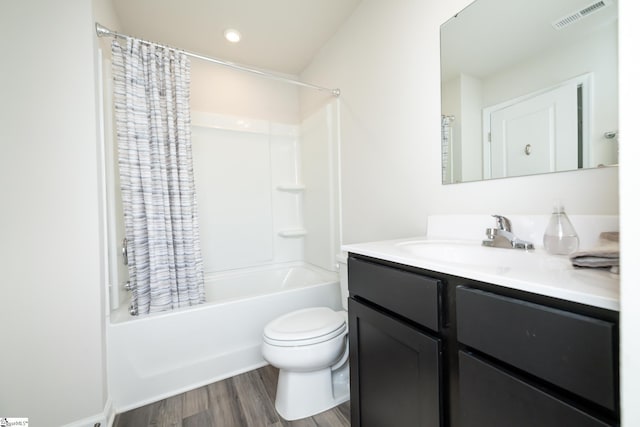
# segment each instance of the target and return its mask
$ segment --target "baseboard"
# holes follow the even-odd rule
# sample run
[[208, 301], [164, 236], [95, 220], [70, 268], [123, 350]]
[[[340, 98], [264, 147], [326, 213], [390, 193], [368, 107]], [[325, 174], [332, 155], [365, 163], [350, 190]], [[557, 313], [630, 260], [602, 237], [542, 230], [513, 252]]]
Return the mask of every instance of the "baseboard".
[[115, 411], [111, 399], [107, 399], [102, 413], [79, 420], [73, 422], [65, 425], [62, 427], [94, 427], [98, 426], [103, 427], [112, 427], [115, 417]]

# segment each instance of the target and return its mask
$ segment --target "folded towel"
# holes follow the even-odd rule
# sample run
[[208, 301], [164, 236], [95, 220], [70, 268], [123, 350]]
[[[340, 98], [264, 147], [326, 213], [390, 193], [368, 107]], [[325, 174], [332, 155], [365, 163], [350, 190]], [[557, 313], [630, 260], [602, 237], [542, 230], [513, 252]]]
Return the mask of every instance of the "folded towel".
[[598, 244], [594, 247], [588, 250], [578, 251], [570, 255], [570, 258], [574, 267], [599, 268], [607, 268], [614, 273], [618, 273], [619, 269], [619, 259], [620, 255], [619, 244], [619, 232], [604, 232], [600, 234]]

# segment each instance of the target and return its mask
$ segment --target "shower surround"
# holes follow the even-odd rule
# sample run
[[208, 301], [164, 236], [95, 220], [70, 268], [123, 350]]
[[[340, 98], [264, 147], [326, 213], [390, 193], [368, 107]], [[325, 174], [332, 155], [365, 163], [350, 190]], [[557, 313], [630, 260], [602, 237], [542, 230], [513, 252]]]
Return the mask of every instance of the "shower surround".
[[116, 411], [126, 410], [264, 365], [260, 350], [263, 326], [270, 320], [292, 310], [314, 306], [340, 307], [340, 296], [335, 257], [339, 250], [340, 239], [339, 212], [339, 179], [338, 100], [333, 100], [296, 125], [218, 114], [192, 112], [192, 133], [195, 178], [199, 215], [207, 301], [204, 305], [156, 315], [132, 317], [127, 312], [127, 303], [112, 311], [108, 328], [108, 352], [110, 385]]

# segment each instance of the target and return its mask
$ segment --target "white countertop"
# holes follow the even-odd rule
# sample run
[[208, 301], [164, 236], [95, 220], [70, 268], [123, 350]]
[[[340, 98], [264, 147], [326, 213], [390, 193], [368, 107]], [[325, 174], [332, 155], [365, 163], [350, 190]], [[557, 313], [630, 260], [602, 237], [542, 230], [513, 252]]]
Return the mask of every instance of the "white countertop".
[[[470, 248], [482, 256], [472, 260], [454, 259], [444, 257], [430, 258], [407, 251], [407, 242], [430, 242], [422, 236], [414, 238], [344, 245], [341, 250], [348, 252], [372, 257], [402, 264], [480, 281], [524, 291], [615, 311], [619, 311], [619, 275], [596, 269], [575, 269], [567, 256], [548, 255], [543, 249], [536, 249], [530, 253], [515, 249], [502, 249], [481, 246], [481, 241], [459, 241], [455, 243]], [[493, 261], [489, 264], [477, 260], [486, 257]], [[514, 257], [518, 258], [517, 263], [510, 261]]]

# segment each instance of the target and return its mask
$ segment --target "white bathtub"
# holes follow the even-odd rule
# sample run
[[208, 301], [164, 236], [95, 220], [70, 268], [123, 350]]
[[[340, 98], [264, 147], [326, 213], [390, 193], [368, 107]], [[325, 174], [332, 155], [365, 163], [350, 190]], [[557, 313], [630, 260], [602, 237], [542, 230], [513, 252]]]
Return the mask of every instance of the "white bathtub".
[[338, 274], [303, 264], [286, 264], [258, 269], [249, 269], [208, 276], [205, 282], [208, 303], [195, 307], [142, 317], [133, 317], [128, 314], [126, 305], [112, 313], [107, 334], [108, 371], [110, 394], [116, 411], [121, 412], [265, 365], [261, 354], [262, 332], [264, 325], [274, 318], [291, 310], [314, 306], [326, 306], [335, 309], [341, 309]]

